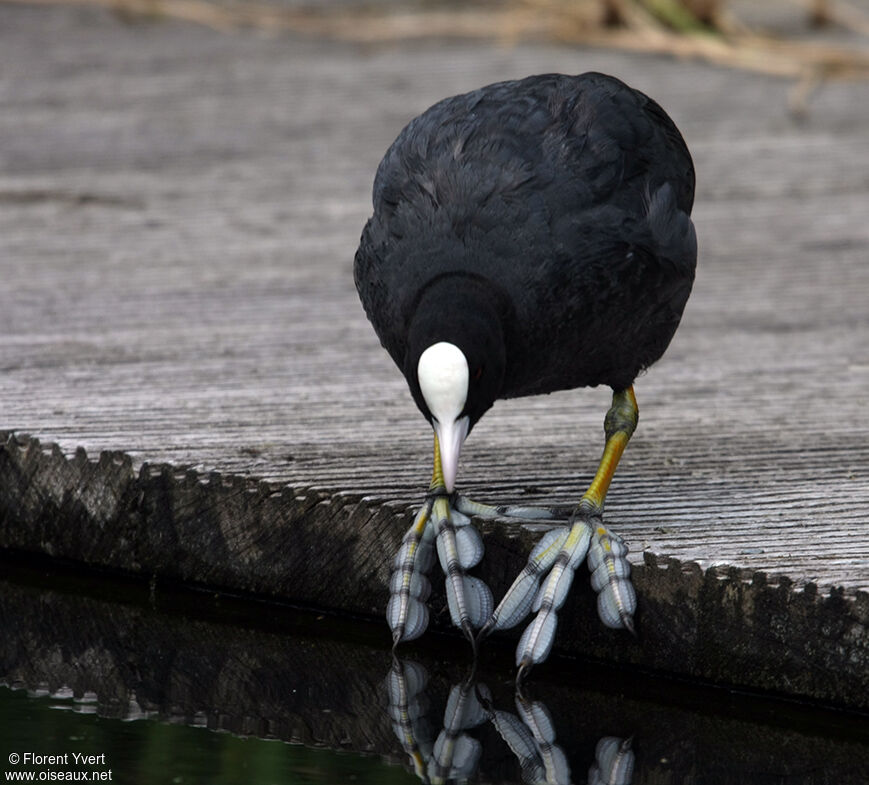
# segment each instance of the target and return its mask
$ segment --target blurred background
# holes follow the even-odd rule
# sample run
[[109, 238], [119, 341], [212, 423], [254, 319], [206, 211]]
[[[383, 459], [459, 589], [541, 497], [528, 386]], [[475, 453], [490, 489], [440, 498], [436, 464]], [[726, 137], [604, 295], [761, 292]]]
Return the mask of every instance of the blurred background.
[[[703, 60], [798, 79], [791, 95], [793, 111], [805, 111], [808, 93], [825, 79], [866, 78], [869, 73], [869, 5], [863, 0], [660, 0], [400, 0], [256, 0], [34, 0], [38, 3], [103, 6], [129, 22], [176, 18], [223, 30], [247, 27], [274, 32], [285, 31], [369, 42], [448, 36], [494, 40], [504, 43], [530, 41], [599, 46]], [[29, 0], [3, 0], [26, 4]]]

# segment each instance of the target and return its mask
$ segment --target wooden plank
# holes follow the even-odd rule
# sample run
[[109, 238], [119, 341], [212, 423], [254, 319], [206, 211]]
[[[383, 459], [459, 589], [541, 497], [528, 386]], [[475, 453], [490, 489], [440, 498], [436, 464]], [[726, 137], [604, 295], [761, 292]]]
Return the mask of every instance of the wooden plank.
[[[238, 527], [255, 526], [264, 559], [289, 522], [307, 518], [314, 531], [344, 532], [325, 551], [341, 562], [362, 530], [369, 533], [353, 610], [380, 613], [389, 557], [428, 481], [431, 438], [401, 379], [366, 323], [352, 285], [351, 266], [378, 159], [404, 122], [438, 98], [495, 80], [550, 70], [611, 72], [654, 95], [678, 121], [694, 154], [698, 173], [696, 220], [702, 253], [697, 283], [680, 331], [663, 361], [637, 382], [641, 420], [608, 499], [608, 520], [630, 543], [640, 586], [671, 563], [737, 569], [724, 580], [741, 586], [756, 570], [817, 588], [818, 620], [843, 591], [838, 630], [866, 678], [869, 575], [868, 327], [869, 85], [830, 83], [816, 96], [808, 122], [796, 125], [785, 113], [785, 82], [738, 72], [615, 53], [526, 45], [508, 48], [444, 41], [373, 48], [244, 32], [226, 34], [172, 22], [129, 26], [96, 9], [0, 7], [0, 427], [58, 444], [29, 490], [43, 500], [60, 491], [54, 514], [70, 514], [75, 495], [109, 483], [111, 506], [137, 533], [149, 559], [126, 561], [118, 545], [101, 539], [105, 557], [120, 558], [125, 568], [161, 570], [160, 537], [140, 527], [160, 517], [139, 516], [124, 493], [135, 488], [163, 499], [148, 478], [153, 470], [168, 488], [176, 479], [162, 464], [181, 467], [182, 487], [228, 476], [268, 481], [253, 497], [265, 500], [286, 485], [287, 500], [253, 523], [259, 504], [237, 504]], [[578, 498], [599, 457], [608, 392], [597, 389], [497, 404], [476, 429], [463, 454], [459, 483], [481, 501], [571, 504]], [[187, 564], [178, 575], [319, 601], [315, 585], [293, 586], [273, 552], [262, 583], [252, 586], [253, 565]], [[14, 506], [29, 447], [6, 448], [2, 545], [40, 550], [76, 546], [70, 533], [46, 543], [31, 538]], [[587, 619], [563, 629], [566, 649], [665, 664], [666, 644], [618, 655], [620, 638], [580, 639]], [[519, 563], [532, 534], [504, 526], [487, 529], [493, 583]], [[205, 542], [196, 526], [229, 524], [196, 511], [217, 501], [178, 490], [187, 505], [167, 525]], [[676, 587], [696, 598], [715, 583], [680, 565], [681, 578], [660, 594], [660, 613], [678, 603]], [[125, 454], [93, 465], [66, 461], [79, 448]], [[739, 678], [739, 669], [717, 664], [686, 671], [721, 679]], [[813, 693], [827, 700], [847, 700], [846, 680]], [[692, 606], [695, 623], [712, 624], [717, 603]], [[78, 520], [114, 520], [87, 504]], [[26, 508], [48, 525], [46, 505]], [[807, 675], [797, 690], [813, 689]]]

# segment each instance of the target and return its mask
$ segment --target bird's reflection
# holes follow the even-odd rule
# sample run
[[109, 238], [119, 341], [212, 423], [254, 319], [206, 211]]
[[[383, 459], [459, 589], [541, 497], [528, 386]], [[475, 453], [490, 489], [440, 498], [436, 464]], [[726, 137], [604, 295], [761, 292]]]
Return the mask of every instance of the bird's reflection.
[[[543, 702], [529, 700], [518, 687], [515, 694], [515, 713], [496, 708], [488, 687], [476, 681], [475, 666], [465, 679], [451, 688], [437, 737], [433, 742], [435, 725], [429, 719], [430, 702], [427, 695], [428, 673], [419, 663], [394, 657], [386, 683], [393, 729], [410, 759], [421, 782], [433, 784], [467, 782], [476, 774], [482, 754], [482, 742], [468, 732], [490, 722], [501, 739], [517, 759], [522, 782], [531, 785], [569, 785], [573, 782], [567, 757], [556, 741], [555, 727], [551, 714]], [[631, 785], [634, 767], [632, 740], [606, 736], [597, 741], [594, 761], [589, 769], [587, 781], [590, 785]]]

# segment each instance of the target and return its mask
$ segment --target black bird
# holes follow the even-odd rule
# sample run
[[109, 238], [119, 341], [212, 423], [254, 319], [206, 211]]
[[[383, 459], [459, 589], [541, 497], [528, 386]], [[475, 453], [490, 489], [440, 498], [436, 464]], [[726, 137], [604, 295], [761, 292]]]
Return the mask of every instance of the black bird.
[[[548, 74], [495, 84], [441, 101], [408, 123], [387, 151], [377, 171], [373, 191], [374, 212], [364, 228], [354, 266], [356, 288], [380, 341], [404, 374], [416, 404], [435, 430], [435, 467], [430, 492], [396, 559], [388, 616], [395, 643], [420, 635], [427, 625], [427, 572], [436, 535], [453, 620], [473, 641], [472, 628], [483, 627], [482, 633], [517, 624], [533, 606], [539, 614], [526, 630], [516, 655], [521, 672], [547, 656], [554, 637], [557, 610], [567, 593], [575, 569], [588, 552], [601, 617], [607, 626], [632, 628], [635, 603], [624, 543], [602, 524], [604, 498], [615, 468], [638, 419], [632, 384], [639, 373], [660, 358], [676, 331], [693, 283], [698, 246], [690, 217], [696, 181], [691, 157], [679, 130], [656, 102], [609, 75], [588, 73], [578, 76]], [[605, 448], [597, 473], [566, 526], [547, 533], [496, 610], [484, 583], [464, 573], [482, 557], [482, 544], [463, 513], [532, 515], [528, 508], [488, 508], [459, 496], [453, 491], [462, 441], [496, 400], [604, 384], [614, 389], [613, 402], [605, 420]]]

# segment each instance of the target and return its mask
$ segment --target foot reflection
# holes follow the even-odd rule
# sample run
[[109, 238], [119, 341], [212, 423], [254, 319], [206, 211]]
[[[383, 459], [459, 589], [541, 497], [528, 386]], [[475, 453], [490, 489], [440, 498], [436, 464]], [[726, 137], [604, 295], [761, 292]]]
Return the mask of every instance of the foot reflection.
[[634, 769], [634, 754], [632, 748], [632, 738], [622, 740], [615, 737], [604, 737], [597, 742], [595, 753], [596, 760], [589, 770], [588, 785], [631, 785]]
[[392, 667], [386, 680], [386, 684], [389, 700], [388, 710], [392, 721], [393, 730], [411, 760], [416, 775], [424, 782], [429, 782], [427, 774], [427, 763], [432, 757], [431, 726], [427, 716], [429, 709], [429, 701], [425, 691], [428, 681], [428, 673], [422, 665], [412, 661], [401, 662], [397, 657], [393, 656]]
[[[434, 746], [433, 757], [429, 764], [429, 771], [432, 783], [451, 782], [464, 782], [474, 775], [478, 767], [482, 751], [481, 742], [464, 732], [477, 727], [488, 721], [489, 717], [479, 698], [473, 670], [461, 684], [452, 686], [444, 714], [443, 728], [439, 734]], [[480, 691], [486, 693], [485, 685], [480, 685]]]
[[[386, 683], [393, 729], [410, 759], [418, 778], [425, 783], [465, 783], [476, 774], [483, 748], [480, 740], [467, 732], [490, 722], [500, 738], [514, 755], [518, 763], [522, 782], [531, 785], [568, 785], [572, 783], [569, 763], [563, 750], [556, 742], [555, 726], [551, 714], [543, 702], [530, 700], [517, 688], [515, 695], [515, 713], [495, 708], [490, 690], [476, 681], [474, 667], [463, 681], [451, 688], [441, 724], [442, 728], [433, 743], [433, 725], [428, 719], [430, 703], [426, 693], [428, 674], [423, 665], [394, 657]], [[589, 770], [587, 782], [591, 785], [630, 785], [634, 768], [633, 740], [606, 736], [597, 741], [594, 761]]]

